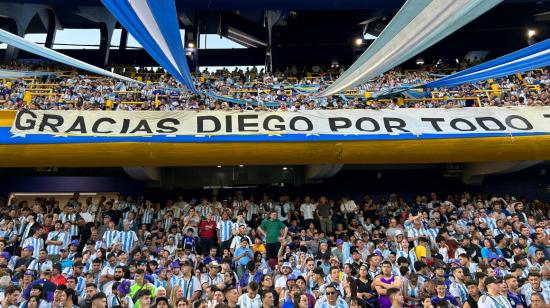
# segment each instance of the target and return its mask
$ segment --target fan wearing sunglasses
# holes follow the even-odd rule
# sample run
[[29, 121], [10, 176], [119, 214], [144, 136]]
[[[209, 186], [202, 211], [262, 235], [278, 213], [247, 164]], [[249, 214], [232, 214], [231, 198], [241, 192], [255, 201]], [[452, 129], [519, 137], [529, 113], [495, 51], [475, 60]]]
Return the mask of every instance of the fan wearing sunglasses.
[[324, 298], [316, 302], [315, 308], [349, 308], [349, 306], [347, 302], [342, 298], [341, 298], [336, 286], [333, 284], [331, 284], [325, 288], [325, 294]]

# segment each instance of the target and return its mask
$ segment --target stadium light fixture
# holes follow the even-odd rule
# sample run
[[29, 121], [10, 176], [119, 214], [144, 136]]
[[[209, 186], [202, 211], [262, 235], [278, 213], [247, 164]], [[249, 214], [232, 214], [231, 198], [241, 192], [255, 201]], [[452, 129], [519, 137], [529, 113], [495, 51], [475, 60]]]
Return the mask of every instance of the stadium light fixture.
[[425, 62], [424, 61], [422, 58], [418, 58], [416, 61], [416, 64], [419, 65], [424, 65]]
[[245, 40], [237, 38], [238, 37], [226, 37], [230, 40], [235, 42], [248, 48], [252, 48], [256, 47], [256, 46], [250, 43], [245, 41]]
[[282, 168], [284, 171], [288, 170], [288, 168], [286, 166]]
[[535, 36], [536, 35], [536, 31], [532, 29], [528, 29], [527, 34], [529, 39], [530, 38], [531, 38]]
[[195, 44], [193, 42], [189, 42], [188, 44], [188, 48], [195, 48]]
[[268, 45], [267, 42], [261, 40], [253, 36], [236, 29], [232, 27], [228, 27], [227, 32], [227, 38], [234, 40], [238, 42], [246, 43], [246, 45], [250, 45], [253, 47], [258, 47], [262, 46], [265, 47]]
[[359, 47], [360, 46], [363, 44], [363, 40], [362, 38], [359, 38], [355, 39], [355, 45]]
[[221, 168], [222, 166], [221, 165], [217, 165], [217, 168]]
[[241, 166], [241, 168], [245, 166], [243, 165], [239, 165], [240, 168]]

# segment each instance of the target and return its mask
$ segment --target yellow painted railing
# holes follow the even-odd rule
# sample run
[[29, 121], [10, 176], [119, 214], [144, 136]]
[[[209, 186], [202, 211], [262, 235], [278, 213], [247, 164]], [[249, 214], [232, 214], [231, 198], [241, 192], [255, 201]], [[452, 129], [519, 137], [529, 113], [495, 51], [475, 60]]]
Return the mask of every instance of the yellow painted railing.
[[147, 102], [134, 101], [131, 101], [127, 102], [121, 102], [117, 104], [128, 104], [137, 105], [146, 103]]
[[28, 91], [33, 92], [44, 92], [53, 93], [53, 90], [50, 88], [29, 88]]
[[139, 91], [114, 91], [114, 93], [119, 94], [140, 94], [143, 92]]
[[[450, 100], [455, 101], [468, 100], [472, 100], [476, 101], [476, 105], [481, 108], [481, 101], [479, 97], [475, 96], [470, 96], [472, 97], [450, 97], [428, 98], [409, 98], [403, 99], [403, 102], [407, 103], [408, 102], [428, 102], [445, 101]], [[391, 99], [378, 99], [377, 101], [383, 102], [387, 103], [391, 101]]]
[[36, 83], [32, 83], [28, 85], [29, 88], [33, 88], [38, 87], [36, 88], [51, 87], [57, 87], [61, 85], [59, 84], [44, 84]]

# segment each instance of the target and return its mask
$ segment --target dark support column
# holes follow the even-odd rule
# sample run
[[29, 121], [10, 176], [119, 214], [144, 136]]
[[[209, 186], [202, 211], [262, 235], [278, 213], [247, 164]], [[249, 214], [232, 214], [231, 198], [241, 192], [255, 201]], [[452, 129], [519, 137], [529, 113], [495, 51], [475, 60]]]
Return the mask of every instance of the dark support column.
[[128, 35], [128, 31], [124, 28], [122, 28], [121, 35], [120, 39], [119, 48], [120, 51], [124, 51], [127, 49]]
[[51, 10], [47, 10], [48, 16], [48, 21], [47, 34], [45, 43], [45, 47], [50, 48], [52, 48], [55, 40], [56, 30], [56, 18], [55, 13]]
[[200, 45], [200, 28], [201, 20], [200, 16], [201, 16], [199, 11], [195, 11], [194, 14], [194, 23], [192, 27], [191, 28], [190, 35], [192, 36], [191, 40], [194, 45], [192, 60], [188, 62], [189, 67], [191, 72], [195, 72], [199, 69], [198, 56], [199, 50], [201, 46]]
[[105, 65], [109, 62], [110, 40], [111, 36], [110, 35], [109, 30], [106, 23], [99, 23], [100, 35], [100, 41], [99, 52], [100, 56], [99, 61], [100, 59], [100, 65]]
[[[24, 32], [18, 27], [17, 22], [13, 19], [8, 19], [7, 25], [7, 29], [6, 30], [11, 33], [15, 34], [19, 36], [24, 36]], [[18, 55], [19, 49], [14, 47], [10, 45], [9, 44], [5, 52], [4, 61], [7, 61], [5, 62], [16, 60]]]

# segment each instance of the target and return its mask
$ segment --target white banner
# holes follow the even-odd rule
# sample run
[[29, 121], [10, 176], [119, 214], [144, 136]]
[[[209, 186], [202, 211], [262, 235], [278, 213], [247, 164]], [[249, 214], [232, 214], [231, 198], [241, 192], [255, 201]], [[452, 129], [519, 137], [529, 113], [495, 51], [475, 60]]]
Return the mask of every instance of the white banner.
[[343, 134], [366, 135], [387, 135], [410, 134], [419, 136], [425, 134], [443, 134], [550, 133], [550, 107], [515, 107], [507, 108], [490, 107], [486, 108], [432, 109], [366, 110], [333, 110], [290, 112], [242, 112], [208, 111], [201, 112], [179, 111], [44, 111], [26, 110], [18, 112], [11, 129], [12, 134], [43, 134], [66, 135], [109, 136], [196, 135], [291, 134]]

